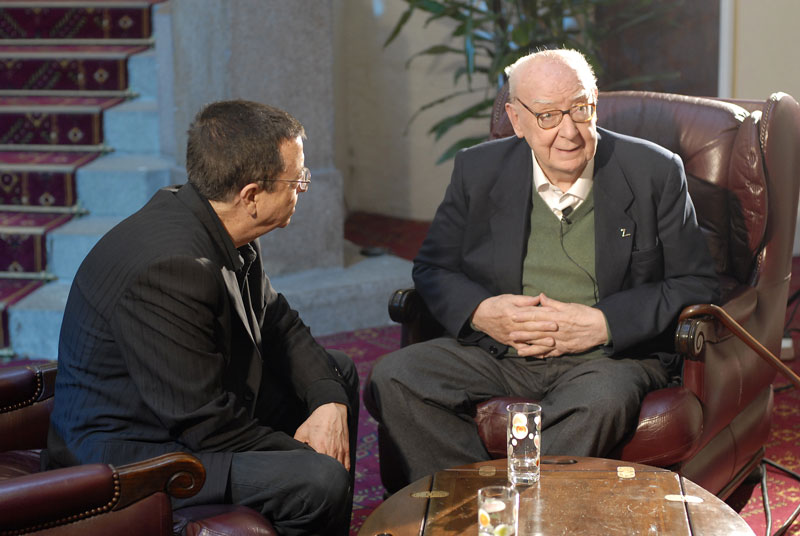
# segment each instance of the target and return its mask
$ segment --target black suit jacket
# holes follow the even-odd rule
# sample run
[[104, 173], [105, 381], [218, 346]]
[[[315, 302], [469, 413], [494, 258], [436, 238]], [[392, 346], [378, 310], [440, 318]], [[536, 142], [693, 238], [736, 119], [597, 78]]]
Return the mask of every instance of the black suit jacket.
[[263, 271], [258, 242], [250, 243], [257, 255], [248, 272], [244, 302], [236, 271], [244, 262], [208, 202], [190, 185], [160, 190], [146, 206], [111, 230], [92, 250], [79, 268], [69, 295], [59, 340], [59, 368], [47, 448], [51, 467], [96, 462], [122, 464], [177, 450], [197, 454], [207, 470], [207, 482], [193, 502], [216, 502], [224, 499], [232, 451], [308, 449], [273, 424], [284, 421], [287, 396], [302, 401], [309, 413], [322, 404], [333, 401], [349, 405], [341, 379], [324, 349], [319, 346], [284, 297], [274, 291]]
[[[597, 306], [606, 316], [613, 340], [610, 352], [638, 351], [671, 353], [667, 340], [681, 308], [689, 304], [714, 302], [718, 297], [718, 281], [704, 237], [698, 227], [680, 158], [658, 145], [598, 128], [599, 140], [595, 158], [593, 184], [595, 228], [595, 265], [599, 294]], [[522, 266], [526, 251], [532, 205], [532, 155], [526, 140], [513, 137], [489, 142], [461, 152], [456, 157], [451, 182], [413, 266], [414, 284], [437, 319], [453, 335], [473, 344], [481, 339], [468, 332], [469, 317], [482, 300], [501, 294], [520, 294], [522, 289]]]

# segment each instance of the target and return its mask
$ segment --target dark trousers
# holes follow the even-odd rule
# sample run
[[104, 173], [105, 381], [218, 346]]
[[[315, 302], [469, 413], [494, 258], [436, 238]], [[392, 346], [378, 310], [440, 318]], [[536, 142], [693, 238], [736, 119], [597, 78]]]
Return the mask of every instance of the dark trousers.
[[441, 338], [406, 347], [384, 357], [372, 370], [369, 388], [377, 402], [381, 422], [388, 436], [380, 440], [390, 441], [400, 458], [399, 462], [407, 483], [445, 468], [490, 459], [473, 420], [476, 404], [497, 396], [521, 396], [539, 400], [542, 407], [542, 453], [548, 455], [605, 456], [636, 426], [641, 402], [647, 392], [668, 386], [669, 374], [656, 357], [639, 359], [616, 359], [602, 356], [593, 358], [565, 356], [545, 359], [530, 359], [515, 357], [496, 359], [478, 347], [461, 345], [452, 338]]
[[[349, 473], [340, 462], [331, 457], [309, 450], [250, 452], [234, 453], [232, 462], [229, 483], [229, 494], [232, 503], [248, 506], [262, 513], [281, 535], [348, 535], [352, 508], [359, 401], [357, 371], [351, 360], [342, 352], [329, 350], [345, 380], [352, 410], [348, 416], [351, 469]], [[292, 435], [308, 415], [304, 408], [286, 407], [286, 421], [275, 427]], [[290, 406], [297, 401], [288, 400], [284, 403]]]

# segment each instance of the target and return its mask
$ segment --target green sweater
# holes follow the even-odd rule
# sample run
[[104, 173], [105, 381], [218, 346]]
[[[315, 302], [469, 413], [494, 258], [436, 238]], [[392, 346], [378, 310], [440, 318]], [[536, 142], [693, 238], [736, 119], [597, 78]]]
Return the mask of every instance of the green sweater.
[[[531, 232], [528, 239], [527, 252], [523, 264], [522, 280], [523, 294], [535, 296], [543, 292], [550, 298], [567, 303], [578, 303], [591, 306], [597, 302], [596, 292], [594, 214], [593, 196], [591, 192], [583, 202], [569, 217], [570, 223], [562, 222], [551, 210], [534, 188], [532, 196], [533, 202], [531, 217]], [[602, 348], [598, 347], [577, 355], [587, 357], [604, 355]], [[509, 346], [509, 355], [515, 355], [516, 351]]]
[[550, 209], [538, 193], [534, 190], [531, 217], [531, 231], [528, 239], [527, 252], [523, 264], [522, 280], [523, 294], [533, 296], [543, 292], [549, 297], [564, 302], [573, 302], [591, 306], [596, 303], [595, 286], [596, 277], [595, 271], [594, 209], [593, 196], [589, 196], [569, 217], [570, 223], [562, 222]]

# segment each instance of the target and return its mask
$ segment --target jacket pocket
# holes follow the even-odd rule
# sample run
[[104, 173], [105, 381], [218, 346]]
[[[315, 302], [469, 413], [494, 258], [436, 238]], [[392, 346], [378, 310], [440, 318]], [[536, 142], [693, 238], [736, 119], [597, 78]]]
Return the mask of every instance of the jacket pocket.
[[646, 250], [633, 251], [631, 255], [631, 265], [630, 270], [633, 286], [637, 286], [643, 284], [663, 280], [664, 274], [664, 270], [663, 251], [660, 243], [655, 246]]

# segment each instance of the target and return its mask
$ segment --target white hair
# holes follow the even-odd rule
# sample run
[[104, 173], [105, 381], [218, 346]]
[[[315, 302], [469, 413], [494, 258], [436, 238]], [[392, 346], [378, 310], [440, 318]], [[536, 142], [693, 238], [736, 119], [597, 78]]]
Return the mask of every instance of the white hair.
[[592, 92], [597, 89], [597, 80], [593, 69], [581, 52], [571, 49], [554, 49], [552, 50], [543, 50], [529, 54], [520, 58], [512, 64], [505, 68], [505, 73], [508, 77], [509, 89], [509, 93], [511, 97], [515, 97], [515, 73], [521, 66], [533, 61], [542, 61], [546, 60], [560, 63], [574, 70], [583, 86], [588, 90]]

